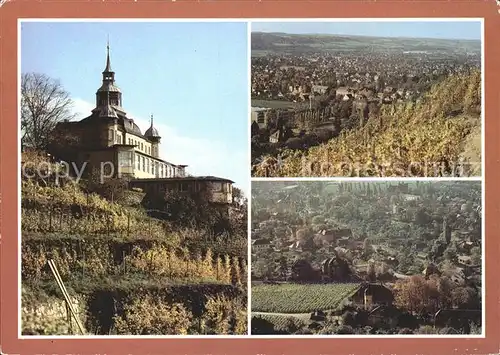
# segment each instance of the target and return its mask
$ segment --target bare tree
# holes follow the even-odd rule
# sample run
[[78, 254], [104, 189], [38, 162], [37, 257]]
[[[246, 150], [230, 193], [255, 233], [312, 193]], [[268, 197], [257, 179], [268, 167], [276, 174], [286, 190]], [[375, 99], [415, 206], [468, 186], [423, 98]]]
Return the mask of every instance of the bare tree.
[[59, 81], [53, 79], [44, 74], [36, 73], [23, 73], [21, 79], [21, 130], [22, 134], [21, 143], [23, 147], [28, 146], [34, 149], [45, 149], [49, 142], [51, 133], [58, 122], [72, 119], [74, 116], [71, 111], [72, 107], [72, 101], [68, 92], [64, 90]]
[[233, 199], [233, 203], [237, 204], [238, 205], [243, 205], [247, 203], [247, 199], [245, 195], [242, 190], [236, 187], [233, 187], [233, 191], [232, 193]]

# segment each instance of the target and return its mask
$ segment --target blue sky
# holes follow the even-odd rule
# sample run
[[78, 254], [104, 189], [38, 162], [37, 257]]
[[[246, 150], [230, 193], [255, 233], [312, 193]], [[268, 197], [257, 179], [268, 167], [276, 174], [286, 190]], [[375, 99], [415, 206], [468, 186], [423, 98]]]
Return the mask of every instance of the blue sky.
[[248, 193], [249, 168], [248, 153], [248, 81], [247, 28], [245, 23], [195, 23], [179, 22], [165, 23], [81, 22], [77, 23], [51, 22], [24, 22], [21, 26], [21, 72], [39, 72], [58, 79], [74, 100], [74, 108], [80, 119], [86, 117], [95, 106], [95, 92], [100, 86], [106, 61], [106, 47], [108, 36], [110, 41], [111, 66], [115, 73], [116, 84], [123, 91], [123, 107], [144, 132], [149, 126], [150, 113], [154, 114], [154, 121], [162, 137], [161, 153], [162, 158], [175, 164], [189, 164], [188, 172], [194, 175], [214, 175], [234, 180], [236, 185]]
[[481, 24], [479, 21], [441, 22], [434, 21], [414, 22], [335, 22], [331, 22], [256, 22], [252, 23], [252, 31], [259, 32], [283, 32], [293, 34], [329, 34], [352, 35], [377, 36], [384, 37], [409, 37], [432, 38], [467, 39], [481, 40]]

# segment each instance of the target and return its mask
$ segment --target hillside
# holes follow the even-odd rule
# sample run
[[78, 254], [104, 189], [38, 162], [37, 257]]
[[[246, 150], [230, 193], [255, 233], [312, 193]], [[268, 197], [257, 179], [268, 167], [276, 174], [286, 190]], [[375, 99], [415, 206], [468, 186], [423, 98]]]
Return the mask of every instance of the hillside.
[[[198, 228], [177, 228], [174, 223], [150, 217], [138, 202], [144, 195], [137, 191], [126, 191], [123, 198], [111, 201], [95, 193], [89, 193], [85, 184], [66, 181], [60, 187], [51, 182], [23, 179], [22, 184], [22, 334], [61, 335], [79, 333], [75, 322], [69, 321], [63, 297], [46, 262], [52, 258], [57, 267], [87, 334], [150, 335], [184, 334], [246, 334], [246, 235], [228, 235], [214, 237], [209, 231]], [[23, 161], [33, 160], [23, 155]]]
[[478, 69], [469, 74], [453, 75], [436, 84], [416, 102], [397, 103], [383, 106], [379, 114], [370, 117], [364, 126], [341, 132], [341, 134], [325, 143], [307, 150], [287, 150], [281, 153], [281, 162], [276, 157], [268, 156], [260, 163], [253, 166], [253, 176], [427, 176], [441, 176], [452, 175], [469, 176], [481, 174], [481, 75]]
[[268, 179], [252, 183], [252, 303], [252, 334], [476, 334], [481, 331], [482, 264], [484, 259], [481, 253], [484, 237], [482, 229], [482, 181], [463, 180], [455, 181], [344, 181], [340, 182], [316, 181], [274, 181]]
[[367, 49], [378, 51], [419, 51], [442, 52], [454, 53], [481, 52], [481, 42], [472, 40], [460, 40], [413, 38], [383, 37], [355, 36], [319, 34], [296, 34], [252, 32], [252, 55], [273, 54], [280, 54], [291, 53], [295, 54], [317, 52], [366, 51]]

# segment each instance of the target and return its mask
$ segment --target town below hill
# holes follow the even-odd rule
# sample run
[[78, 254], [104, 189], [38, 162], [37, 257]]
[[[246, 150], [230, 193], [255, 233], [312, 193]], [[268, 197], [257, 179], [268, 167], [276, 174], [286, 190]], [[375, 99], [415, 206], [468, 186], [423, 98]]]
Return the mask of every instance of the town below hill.
[[[434, 162], [449, 160], [451, 164], [459, 160], [475, 164], [462, 175], [479, 175], [480, 156], [481, 106], [481, 53], [479, 41], [430, 40], [424, 39], [386, 39], [370, 37], [310, 36], [254, 33], [253, 53], [257, 54], [252, 59], [252, 104], [251, 123], [253, 176], [343, 176], [347, 174], [337, 167], [304, 169], [303, 160], [321, 165], [335, 161], [347, 162], [358, 159], [362, 163], [374, 158], [385, 163], [397, 163], [407, 168], [409, 156], [418, 158], [419, 163], [430, 159]], [[437, 151], [433, 141], [440, 141], [444, 146], [455, 145], [456, 149], [451, 152]], [[407, 141], [396, 138], [409, 134], [413, 137]], [[411, 145], [415, 141], [424, 142], [419, 146]], [[346, 153], [355, 149], [353, 157]], [[391, 171], [391, 175], [402, 175]]]

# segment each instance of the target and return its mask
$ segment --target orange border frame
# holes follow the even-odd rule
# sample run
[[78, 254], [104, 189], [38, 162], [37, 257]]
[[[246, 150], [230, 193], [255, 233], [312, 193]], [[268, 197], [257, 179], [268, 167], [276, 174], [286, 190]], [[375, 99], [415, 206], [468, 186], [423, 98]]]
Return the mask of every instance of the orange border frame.
[[[92, 0], [42, 2], [30, 0], [20, 1], [6, 2], [0, 9], [1, 73], [1, 102], [0, 159], [1, 164], [0, 185], [2, 195], [1, 215], [2, 239], [1, 248], [1, 314], [0, 341], [2, 352], [8, 354], [49, 353], [53, 354], [74, 352], [108, 354], [114, 353], [221, 354], [282, 354], [291, 355], [343, 353], [347, 354], [372, 353], [376, 350], [382, 354], [487, 354], [500, 353], [499, 290], [498, 280], [500, 240], [496, 234], [499, 221], [494, 215], [499, 211], [495, 200], [500, 199], [500, 186], [494, 183], [500, 178], [499, 161], [495, 153], [499, 151], [500, 75], [500, 51], [497, 39], [500, 27], [500, 11], [494, 0], [416, 1], [395, 0], [389, 1], [310, 1], [306, 2], [278, 0], [241, 0], [195, 1], [191, 0], [151, 1], [132, 0], [108, 2]], [[17, 213], [18, 209], [17, 190], [18, 169], [17, 154], [13, 153], [17, 143], [17, 18], [24, 18], [215, 18], [322, 18], [329, 17], [479, 17], [485, 19], [485, 125], [485, 155], [486, 221], [486, 338], [456, 339], [380, 339], [313, 338], [307, 339], [261, 339], [257, 338], [233, 339], [166, 339], [18, 340], [17, 335], [18, 286], [17, 281]]]

